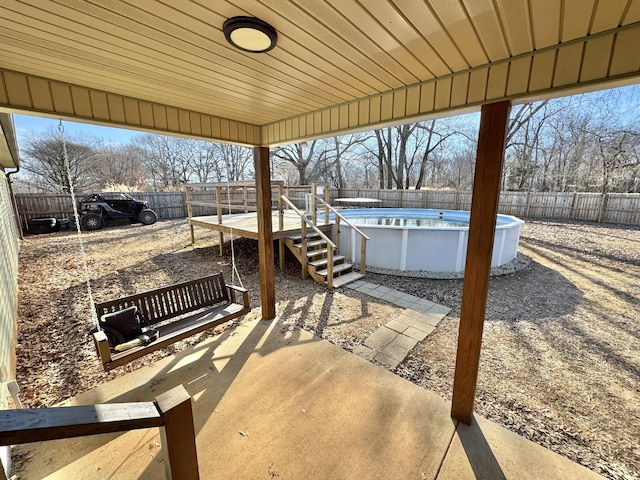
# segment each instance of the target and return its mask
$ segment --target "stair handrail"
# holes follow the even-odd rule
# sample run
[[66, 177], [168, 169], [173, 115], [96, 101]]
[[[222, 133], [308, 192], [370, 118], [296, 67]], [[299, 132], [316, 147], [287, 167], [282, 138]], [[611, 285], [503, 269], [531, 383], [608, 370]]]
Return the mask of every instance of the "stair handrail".
[[[330, 210], [335, 214], [336, 234], [336, 241], [339, 245], [340, 239], [340, 230], [339, 226], [342, 219], [352, 230], [353, 232], [358, 233], [361, 237], [360, 264], [360, 271], [364, 276], [366, 269], [366, 243], [371, 239], [354, 225], [350, 222], [334, 208], [321, 198], [316, 196], [316, 201], [319, 200], [321, 204], [323, 204], [325, 208], [325, 218], [328, 216], [326, 208]], [[324, 220], [328, 222], [328, 217]]]
[[[333, 288], [333, 252], [338, 248], [336, 244], [316, 226], [314, 222], [308, 219], [308, 217], [302, 212], [285, 196], [281, 194], [281, 197], [290, 208], [299, 215], [303, 222], [302, 227], [302, 236], [306, 237], [306, 226], [311, 227], [327, 244], [327, 286], [329, 289]], [[307, 272], [307, 260], [306, 256], [307, 250], [305, 237], [302, 241], [302, 259], [303, 279], [306, 278]]]
[[337, 248], [337, 245], [323, 232], [301, 211], [284, 195], [281, 195], [281, 197], [285, 202], [293, 211], [299, 215], [301, 219], [321, 237], [329, 245], [333, 248]]
[[338, 217], [348, 225], [356, 232], [367, 240], [371, 239], [359, 229], [355, 225], [350, 222], [334, 208], [326, 202], [320, 197], [316, 196], [316, 198], [322, 204], [329, 209]]

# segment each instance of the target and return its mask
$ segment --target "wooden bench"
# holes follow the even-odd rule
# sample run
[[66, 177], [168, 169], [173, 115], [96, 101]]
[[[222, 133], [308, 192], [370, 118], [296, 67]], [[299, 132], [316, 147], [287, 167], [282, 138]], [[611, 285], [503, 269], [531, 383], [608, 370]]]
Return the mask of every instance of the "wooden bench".
[[[93, 336], [97, 352], [102, 362], [104, 370], [108, 371], [149, 353], [233, 319], [246, 314], [250, 311], [248, 293], [246, 289], [231, 285], [225, 285], [222, 272], [210, 276], [97, 304], [95, 306], [98, 318], [108, 313], [116, 312], [135, 305], [153, 327], [159, 331], [159, 337], [151, 343], [134, 347], [121, 352], [111, 352], [105, 333], [99, 329]], [[235, 297], [242, 294], [242, 303], [237, 302]]]

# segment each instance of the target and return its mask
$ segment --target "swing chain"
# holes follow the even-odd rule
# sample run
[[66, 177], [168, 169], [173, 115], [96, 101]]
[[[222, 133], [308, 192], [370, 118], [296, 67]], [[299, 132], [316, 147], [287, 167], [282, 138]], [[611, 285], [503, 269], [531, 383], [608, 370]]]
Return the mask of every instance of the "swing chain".
[[77, 233], [77, 238], [80, 249], [85, 281], [87, 288], [89, 304], [92, 322], [99, 331], [100, 329], [100, 323], [95, 310], [95, 304], [91, 284], [86, 252], [81, 232], [80, 217], [78, 211], [74, 183], [72, 178], [64, 130], [62, 119], [60, 119], [58, 129], [60, 133], [62, 142], [63, 157], [67, 178], [70, 196], [71, 196], [74, 217]]
[[[237, 268], [235, 257], [234, 240], [233, 228], [231, 226], [229, 232], [231, 236], [230, 247], [231, 245], [232, 267], [232, 277], [231, 281], [232, 285], [235, 281], [236, 276], [237, 277], [239, 285], [244, 288], [239, 272]], [[227, 187], [228, 214], [232, 214], [231, 199], [231, 188], [228, 184]], [[225, 161], [227, 169], [227, 182], [229, 182], [229, 163]]]

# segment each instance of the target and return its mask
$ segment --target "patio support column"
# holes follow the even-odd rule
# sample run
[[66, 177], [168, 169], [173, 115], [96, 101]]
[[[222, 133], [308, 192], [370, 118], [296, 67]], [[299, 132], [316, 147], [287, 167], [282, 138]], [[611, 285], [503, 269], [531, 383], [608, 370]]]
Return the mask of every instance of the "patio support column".
[[260, 285], [262, 316], [263, 320], [271, 320], [276, 316], [275, 301], [275, 276], [272, 222], [272, 207], [269, 156], [269, 147], [254, 147], [254, 157], [256, 181], [256, 191], [258, 231]]
[[482, 106], [473, 189], [468, 243], [463, 288], [451, 414], [454, 419], [470, 424], [472, 419], [479, 363], [494, 238], [507, 126], [510, 109], [510, 101], [504, 101]]

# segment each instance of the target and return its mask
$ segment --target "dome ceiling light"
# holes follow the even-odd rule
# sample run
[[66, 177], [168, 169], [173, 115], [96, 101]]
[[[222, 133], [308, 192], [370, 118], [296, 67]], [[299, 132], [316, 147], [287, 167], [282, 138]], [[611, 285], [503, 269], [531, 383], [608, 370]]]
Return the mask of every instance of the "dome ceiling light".
[[223, 25], [223, 30], [225, 37], [230, 44], [241, 50], [254, 53], [262, 53], [270, 51], [276, 46], [277, 40], [277, 32], [271, 25], [255, 17], [239, 16], [227, 19]]

